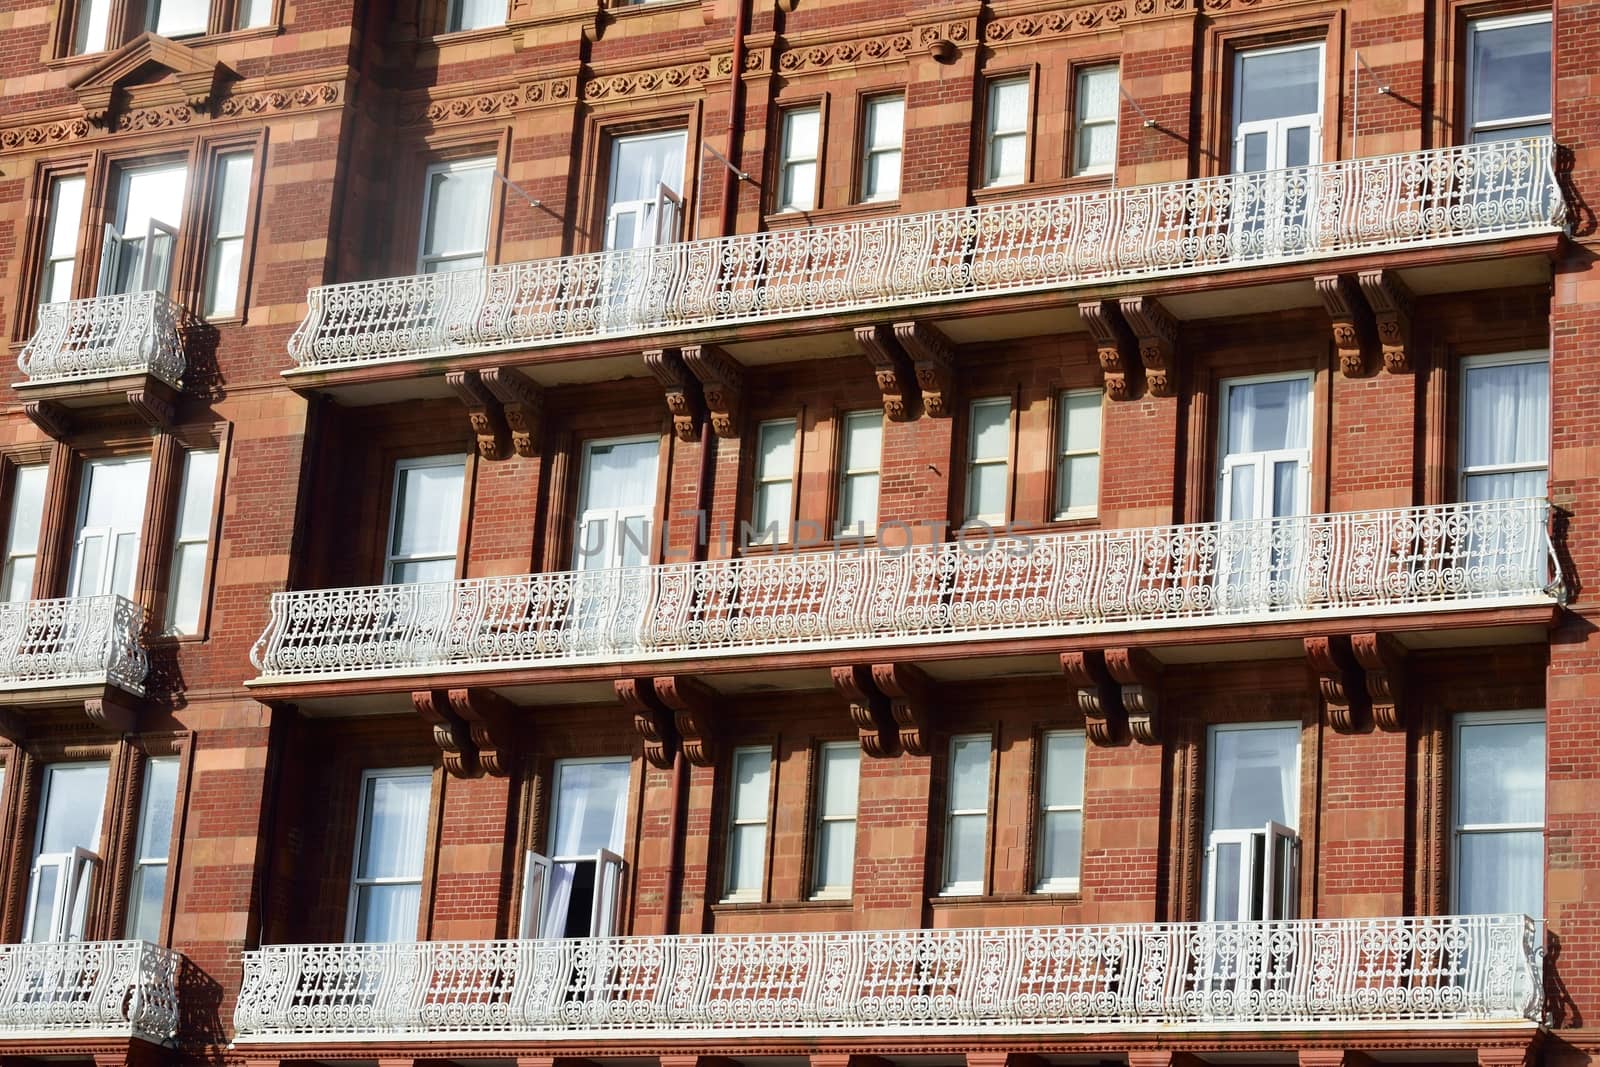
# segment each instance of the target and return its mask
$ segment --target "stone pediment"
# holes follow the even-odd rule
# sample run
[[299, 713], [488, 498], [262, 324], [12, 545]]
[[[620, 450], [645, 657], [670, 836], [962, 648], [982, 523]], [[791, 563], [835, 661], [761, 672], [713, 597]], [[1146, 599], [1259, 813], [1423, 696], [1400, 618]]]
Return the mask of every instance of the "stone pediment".
[[107, 127], [112, 110], [126, 105], [136, 93], [142, 106], [180, 102], [199, 112], [209, 110], [225, 79], [234, 73], [217, 59], [210, 50], [193, 48], [147, 31], [69, 82], [90, 122]]

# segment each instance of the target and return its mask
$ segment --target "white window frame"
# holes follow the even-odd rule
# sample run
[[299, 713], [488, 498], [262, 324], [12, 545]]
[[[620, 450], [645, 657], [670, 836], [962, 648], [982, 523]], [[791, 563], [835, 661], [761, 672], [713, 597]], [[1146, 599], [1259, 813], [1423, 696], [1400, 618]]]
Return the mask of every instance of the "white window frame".
[[[904, 177], [904, 144], [906, 109], [906, 95], [902, 90], [871, 95], [862, 102], [862, 129], [860, 139], [860, 203], [892, 202], [899, 199]], [[875, 109], [892, 100], [901, 104], [901, 128], [899, 138], [893, 146], [874, 145]], [[900, 157], [901, 169], [894, 189], [886, 191], [873, 188], [871, 183], [874, 172], [873, 163], [879, 157], [893, 154]]]
[[[87, 176], [83, 174], [68, 174], [55, 177], [50, 183], [45, 232], [44, 257], [40, 279], [40, 304], [51, 302], [43, 299], [56, 287], [53, 283], [58, 271], [64, 270], [66, 279], [66, 300], [71, 301], [76, 277], [76, 257], [82, 222], [82, 211], [87, 193]], [[77, 188], [78, 212], [63, 215], [60, 208], [63, 186], [76, 184]], [[63, 243], [60, 239], [69, 229], [72, 236], [64, 252], [53, 252]]]
[[[153, 466], [150, 455], [134, 455], [98, 458], [86, 461], [81, 468], [73, 546], [69, 570], [69, 596], [107, 595], [114, 592], [117, 541], [120, 535], [134, 534], [132, 550], [133, 584], [129, 598], [138, 591], [138, 563], [143, 534], [144, 511], [149, 505], [149, 476]], [[140, 464], [145, 465], [147, 477], [140, 515], [134, 517], [134, 526], [85, 527], [93, 479], [87, 474], [91, 469]], [[100, 587], [92, 591], [80, 589], [80, 578], [84, 561], [84, 535], [103, 537], [101, 579]]]
[[[977, 732], [952, 736], [947, 751], [946, 792], [946, 814], [944, 828], [943, 868], [940, 895], [946, 897], [983, 895], [989, 851], [988, 847], [994, 774], [994, 739], [992, 733]], [[969, 743], [982, 743], [985, 748], [985, 784], [982, 808], [956, 808], [954, 802], [954, 776], [957, 748]], [[977, 881], [955, 881], [953, 868], [956, 855], [953, 843], [956, 839], [955, 827], [958, 820], [982, 821], [985, 849], [980, 859], [980, 875]]]
[[[1325, 86], [1326, 42], [1320, 39], [1272, 47], [1247, 49], [1235, 52], [1233, 68], [1235, 98], [1230, 119], [1233, 135], [1231, 155], [1234, 173], [1258, 173], [1245, 171], [1243, 166], [1245, 138], [1251, 133], [1267, 133], [1268, 149], [1265, 171], [1275, 171], [1287, 168], [1287, 134], [1289, 130], [1304, 126], [1309, 127], [1308, 164], [1314, 166], [1321, 161]], [[1314, 51], [1317, 77], [1316, 97], [1318, 106], [1317, 112], [1241, 122], [1238, 117], [1242, 100], [1243, 72], [1244, 61], [1248, 57], [1292, 52]]]
[[[758, 425], [756, 434], [755, 466], [751, 503], [751, 518], [752, 530], [749, 545], [784, 544], [789, 543], [795, 504], [796, 476], [800, 452], [798, 437], [798, 420], [793, 418], [766, 420]], [[788, 485], [790, 493], [789, 514], [782, 516], [775, 536], [764, 529], [755, 527], [763, 513], [763, 502], [767, 494], [779, 485]], [[769, 430], [778, 431], [783, 427], [788, 427], [791, 444], [791, 463], [787, 471], [767, 471], [765, 461], [765, 439]]]
[[[683, 239], [684, 193], [659, 181], [654, 196], [639, 200], [616, 200], [616, 184], [621, 146], [627, 143], [675, 136], [683, 140], [686, 165], [689, 158], [687, 127], [665, 129], [615, 136], [610, 139], [610, 165], [607, 182], [604, 249], [608, 251], [635, 251], [677, 243]], [[634, 214], [642, 225], [634, 226], [635, 244], [619, 247], [616, 241], [618, 219], [627, 214]], [[636, 238], [647, 229], [651, 232], [650, 242], [641, 245]], [[680, 188], [685, 180], [679, 175]]]
[[[27, 899], [21, 941], [31, 942], [41, 888], [40, 868], [52, 866], [58, 869], [57, 894], [52, 911], [48, 942], [80, 940], [84, 932], [92, 887], [103, 864], [97, 851], [77, 846], [66, 852], [42, 853], [51, 792], [55, 784], [54, 770], [106, 765], [108, 795], [112, 779], [109, 761], [90, 760], [46, 765], [43, 773], [33, 836], [33, 853], [27, 888]], [[102, 796], [93, 849], [104, 847], [107, 796]]]
[[208, 32], [212, 5], [208, 0], [204, 4], [201, 21], [197, 26], [188, 26], [161, 30], [159, 26], [162, 8], [165, 0], [148, 0], [145, 30], [175, 40], [204, 35]]
[[461, 0], [448, 0], [444, 33], [460, 33], [502, 26], [506, 23], [508, 16], [508, 11], [502, 11], [498, 21], [492, 21], [470, 26], [463, 25], [465, 10], [465, 3]]
[[[394, 572], [397, 565], [438, 561], [448, 559], [455, 563], [455, 570], [459, 573], [460, 539], [460, 517], [464, 510], [470, 489], [467, 477], [465, 453], [447, 455], [409, 458], [396, 461], [391, 488], [390, 511], [385, 551], [384, 585], [394, 584]], [[454, 550], [446, 555], [441, 553], [401, 555], [394, 551], [401, 494], [400, 489], [406, 471], [418, 469], [460, 466], [463, 471], [461, 499], [458, 503], [457, 535]]]
[[[648, 505], [623, 508], [584, 508], [579, 512], [576, 534], [578, 540], [573, 549], [573, 570], [597, 570], [621, 567], [624, 524], [631, 519], [644, 520], [646, 561], [650, 559], [654, 542], [656, 505], [661, 493], [660, 476], [660, 435], [645, 434], [619, 437], [587, 439], [583, 444], [578, 493], [579, 508], [587, 497], [591, 473], [591, 456], [594, 448], [647, 442], [657, 445], [657, 472], [652, 481], [652, 499]], [[603, 519], [609, 524], [608, 534], [611, 538], [607, 559], [603, 567], [584, 563], [581, 548], [587, 543], [586, 530], [590, 522]]]
[[[1084, 151], [1089, 142], [1084, 136], [1085, 131], [1109, 126], [1114, 131], [1118, 130], [1120, 114], [1120, 63], [1101, 63], [1077, 68], [1074, 75], [1074, 123], [1072, 141], [1072, 176], [1088, 176], [1114, 173], [1117, 160], [1116, 137], [1113, 133], [1113, 157], [1111, 163], [1097, 164], [1084, 161]], [[1090, 76], [1107, 70], [1112, 71], [1118, 84], [1118, 105], [1114, 106], [1110, 117], [1091, 117], [1087, 115], [1088, 94], [1086, 84]]]
[[[766, 883], [766, 856], [770, 837], [772, 774], [772, 748], [766, 745], [736, 747], [731, 754], [728, 810], [727, 837], [724, 854], [723, 902], [758, 902], [765, 899]], [[738, 795], [739, 764], [742, 759], [754, 759], [766, 762], [768, 777], [768, 794], [762, 798], [761, 819], [756, 819], [739, 816]], [[733, 861], [735, 854], [734, 842], [741, 832], [760, 827], [762, 864], [759, 884], [753, 887], [740, 887], [733, 884], [738, 872]]]
[[[1462, 357], [1460, 361], [1460, 381], [1457, 400], [1460, 414], [1457, 447], [1457, 455], [1464, 458], [1458, 463], [1457, 500], [1464, 501], [1468, 500], [1467, 487], [1469, 478], [1483, 475], [1545, 472], [1547, 489], [1550, 463], [1550, 447], [1547, 439], [1544, 462], [1540, 463], [1487, 464], [1469, 467], [1464, 462], [1466, 452], [1464, 445], [1474, 428], [1468, 424], [1468, 393], [1471, 371], [1484, 368], [1540, 363], [1550, 366], [1549, 351], [1545, 349], [1531, 349], [1513, 352]], [[1551, 391], [1547, 384], [1546, 405], [1548, 410], [1552, 405]]]
[[[179, 598], [179, 585], [182, 575], [180, 564], [184, 549], [198, 545], [204, 549], [200, 570], [201, 589], [196, 624], [204, 616], [209, 584], [212, 532], [215, 524], [217, 489], [220, 482], [222, 457], [220, 448], [185, 449], [177, 503], [174, 515], [174, 528], [164, 626], [168, 634], [192, 633], [180, 628], [174, 614]], [[194, 456], [208, 454], [216, 456], [216, 469], [207, 493], [204, 532], [198, 537], [184, 535], [188, 489]]]
[[[1082, 872], [1082, 855], [1081, 838], [1076, 876], [1052, 876], [1043, 871], [1044, 853], [1042, 843], [1049, 814], [1079, 813], [1081, 828], [1084, 810], [1087, 779], [1087, 737], [1083, 732], [1070, 730], [1051, 730], [1038, 734], [1038, 822], [1035, 837], [1034, 892], [1041, 894], [1076, 893], [1080, 891]], [[1083, 779], [1079, 781], [1078, 804], [1049, 804], [1046, 799], [1048, 794], [1047, 783], [1050, 769], [1048, 759], [1048, 741], [1051, 736], [1072, 736], [1080, 740], [1083, 757]]]
[[[363, 770], [360, 778], [356, 819], [355, 847], [353, 853], [344, 938], [346, 943], [353, 943], [359, 916], [360, 892], [364, 886], [398, 886], [417, 885], [420, 893], [426, 867], [415, 878], [397, 877], [361, 877], [362, 860], [368, 841], [367, 807], [370, 782], [383, 778], [426, 778], [431, 782], [434, 773], [431, 767], [412, 767], [382, 768]], [[420, 906], [416, 924], [420, 929]]]
[[89, 55], [104, 52], [109, 44], [111, 0], [79, 0], [74, 4], [71, 55]]
[[[1498, 130], [1539, 124], [1552, 125], [1553, 112], [1532, 113], [1498, 120], [1487, 120], [1480, 123], [1472, 113], [1477, 75], [1476, 49], [1474, 43], [1479, 32], [1541, 23], [1552, 27], [1551, 53], [1554, 64], [1554, 45], [1552, 11], [1546, 9], [1542, 11], [1472, 19], [1467, 22], [1465, 57], [1466, 77], [1464, 107], [1466, 113], [1466, 140], [1468, 144], [1477, 143], [1480, 132], [1492, 134]], [[1551, 88], [1551, 103], [1553, 108], [1554, 87]]]
[[[1293, 461], [1298, 465], [1297, 495], [1302, 504], [1295, 514], [1308, 514], [1310, 510], [1310, 475], [1315, 436], [1316, 385], [1314, 371], [1280, 373], [1227, 378], [1219, 384], [1219, 401], [1217, 451], [1217, 514], [1219, 521], [1270, 520], [1262, 503], [1273, 487], [1271, 475], [1277, 463]], [[1231, 390], [1237, 387], [1302, 379], [1306, 384], [1306, 447], [1302, 449], [1277, 449], [1260, 452], [1228, 453], [1229, 403]], [[1256, 503], [1251, 516], [1232, 515], [1231, 477], [1234, 470], [1247, 465], [1256, 467]]]
[[[145, 872], [156, 867], [164, 868], [164, 879], [161, 909], [162, 913], [158, 929], [165, 929], [166, 902], [171, 892], [171, 848], [173, 832], [178, 820], [177, 802], [182, 770], [177, 755], [150, 756], [145, 761], [141, 786], [136, 847], [132, 857], [133, 867], [129, 882], [127, 915], [124, 920], [126, 937], [133, 938], [137, 929], [141, 896], [138, 891]], [[151, 802], [153, 767], [158, 764], [163, 765], [171, 764], [174, 768], [173, 791], [173, 825], [168, 827], [166, 840], [160, 843], [164, 850], [160, 858], [152, 858], [148, 854], [153, 843], [145, 838], [144, 830], [145, 816]]]
[[[548, 855], [546, 871], [558, 865], [594, 862], [596, 867], [590, 918], [590, 937], [613, 936], [620, 933], [621, 899], [627, 863], [621, 854], [603, 847], [590, 855], [558, 853], [554, 847], [559, 825], [558, 817], [563, 769], [570, 766], [611, 763], [627, 767], [628, 773], [620, 802], [624, 807], [624, 848], [627, 835], [627, 807], [633, 784], [632, 759], [626, 756], [599, 756], [555, 759], [552, 769], [550, 815], [547, 829]], [[541, 935], [559, 939], [565, 936], [563, 931], [554, 929], [550, 921], [552, 917], [541, 910]], [[547, 892], [549, 880], [547, 876], [541, 895]], [[567, 906], [571, 906], [570, 895]]]
[[[184, 186], [183, 197], [189, 196], [189, 168], [186, 160], [181, 162], [136, 163], [118, 169], [114, 222], [106, 223], [103, 230], [100, 269], [97, 284], [97, 296], [114, 295], [121, 262], [130, 244], [138, 243], [136, 281], [128, 292], [157, 291], [166, 293], [171, 287], [179, 236], [184, 227], [183, 205], [176, 220], [150, 219], [143, 235], [134, 236], [126, 235], [128, 201], [134, 174], [154, 170], [181, 171]], [[164, 265], [151, 252], [158, 239], [167, 241], [167, 255]], [[158, 276], [158, 270], [165, 270], [165, 277]]]
[[[487, 267], [490, 224], [493, 218], [495, 183], [493, 174], [497, 164], [494, 156], [440, 162], [429, 165], [424, 174], [422, 210], [418, 236], [416, 273], [420, 275], [438, 273], [437, 265], [479, 258]], [[486, 169], [490, 173], [489, 194], [486, 200], [486, 216], [483, 222], [483, 239], [481, 248], [460, 250], [427, 252], [427, 244], [430, 218], [434, 205], [434, 177], [440, 174], [455, 174]]]
[[[1456, 713], [1451, 726], [1451, 781], [1450, 904], [1452, 913], [1458, 913], [1461, 882], [1460, 850], [1463, 838], [1467, 836], [1517, 832], [1546, 834], [1549, 815], [1548, 802], [1545, 811], [1545, 820], [1538, 823], [1511, 823], [1461, 824], [1463, 775], [1459, 772], [1459, 759], [1462, 748], [1460, 737], [1463, 726], [1532, 724], [1537, 723], [1544, 729], [1545, 755], [1544, 779], [1549, 782], [1549, 733], [1547, 712], [1543, 709], [1519, 710]], [[1548, 892], [1548, 870], [1542, 872], [1542, 891]], [[1539, 920], [1543, 916], [1530, 916]]]
[[[878, 480], [878, 492], [875, 496], [881, 498], [882, 444], [883, 413], [881, 407], [845, 412], [841, 420], [840, 473], [838, 480], [835, 537], [856, 536], [863, 537], [875, 534], [875, 530], [868, 530], [864, 521], [846, 524], [845, 505], [850, 498], [850, 488], [854, 481], [868, 476]], [[872, 466], [851, 466], [851, 441], [853, 426], [869, 422], [875, 423], [879, 431], [879, 446]], [[873, 527], [877, 526], [877, 498], [873, 510]]]
[[[1055, 488], [1056, 501], [1055, 520], [1060, 521], [1095, 517], [1098, 513], [1099, 492], [1101, 480], [1097, 473], [1095, 484], [1095, 505], [1075, 508], [1064, 506], [1069, 496], [1065, 480], [1070, 465], [1067, 461], [1075, 458], [1092, 457], [1100, 458], [1103, 452], [1104, 414], [1104, 391], [1099, 389], [1064, 390], [1057, 394], [1058, 407]], [[1073, 398], [1095, 398], [1096, 441], [1094, 449], [1068, 447], [1068, 428], [1072, 411], [1068, 401]]]
[[[811, 869], [808, 874], [809, 898], [813, 900], [847, 900], [853, 895], [853, 870], [858, 853], [859, 837], [859, 816], [860, 750], [859, 741], [823, 742], [814, 749], [818, 763], [814, 793], [814, 816], [811, 831], [812, 842], [810, 863]], [[829, 764], [823, 754], [828, 751], [854, 749], [856, 757], [857, 799], [855, 810], [848, 814], [828, 814], [824, 811], [826, 788], [825, 778]], [[821, 847], [824, 824], [851, 823], [851, 883], [842, 886], [826, 884], [821, 881], [823, 874]]]
[[[1235, 845], [1239, 847], [1242, 861], [1237, 904], [1242, 921], [1248, 918], [1253, 899], [1254, 873], [1259, 870], [1262, 876], [1262, 920], [1295, 918], [1294, 914], [1275, 914], [1285, 901], [1283, 887], [1276, 883], [1278, 849], [1290, 848], [1291, 894], [1298, 892], [1298, 863], [1299, 827], [1302, 820], [1300, 794], [1304, 755], [1301, 723], [1291, 720], [1269, 722], [1212, 724], [1207, 731], [1203, 864], [1205, 872], [1204, 899], [1204, 921], [1213, 921], [1218, 883], [1218, 845]], [[1218, 779], [1216, 738], [1221, 733], [1292, 728], [1296, 731], [1295, 755], [1292, 763], [1293, 779], [1287, 798], [1294, 803], [1293, 826], [1263, 818], [1262, 827], [1214, 829], [1215, 784]], [[1254, 848], [1255, 837], [1265, 837], [1263, 853], [1258, 863]]]
[[[3, 560], [0, 560], [0, 591], [8, 585], [19, 561], [26, 560], [34, 563], [33, 575], [37, 576], [36, 564], [43, 527], [44, 502], [49, 491], [49, 473], [47, 464], [24, 464], [13, 467], [10, 480]], [[30, 539], [19, 525], [21, 494], [24, 472], [39, 472], [39, 521], [31, 533], [31, 550], [22, 550]], [[18, 602], [32, 599], [31, 590], [33, 583], [31, 579]]]
[[[987, 90], [984, 151], [985, 157], [985, 188], [993, 188], [1021, 184], [1027, 181], [1028, 170], [1033, 87], [1031, 78], [1028, 74], [996, 76], [987, 83]], [[1025, 98], [1024, 117], [1020, 128], [1001, 128], [999, 124], [999, 97], [1003, 88], [1022, 85]], [[1001, 141], [1020, 139], [1023, 144], [1021, 171], [1011, 174], [999, 172], [1001, 154], [999, 148]]]
[[[1010, 472], [1011, 449], [1015, 427], [1015, 412], [1011, 396], [978, 398], [969, 404], [967, 430], [967, 462], [963, 507], [964, 515], [963, 524], [984, 523], [992, 525], [1004, 523], [1010, 511], [1012, 491]], [[1006, 448], [1000, 457], [981, 457], [977, 455], [976, 413], [981, 408], [1001, 406], [1006, 409]], [[974, 512], [978, 469], [989, 466], [998, 466], [1005, 470], [1003, 511], [997, 514]]]
[[[820, 146], [822, 135], [822, 110], [818, 103], [787, 108], [782, 111], [780, 127], [780, 171], [778, 203], [775, 208], [779, 212], [803, 212], [815, 210], [821, 183]], [[808, 148], [809, 154], [796, 153], [793, 135], [794, 118], [803, 114], [815, 114], [817, 122], [817, 138]], [[794, 168], [808, 164], [813, 167], [812, 195], [810, 201], [802, 204], [795, 199], [793, 189]]]
[[[219, 153], [213, 160], [213, 200], [205, 275], [204, 314], [211, 319], [236, 317], [242, 312], [242, 286], [247, 273], [244, 256], [254, 182], [255, 160], [253, 150]], [[247, 165], [233, 178], [245, 184], [242, 218], [237, 230], [223, 227], [222, 213], [226, 200], [230, 175], [228, 162], [243, 159]], [[233, 278], [232, 292], [219, 288], [225, 281], [219, 273], [223, 248], [238, 246], [238, 274]]]

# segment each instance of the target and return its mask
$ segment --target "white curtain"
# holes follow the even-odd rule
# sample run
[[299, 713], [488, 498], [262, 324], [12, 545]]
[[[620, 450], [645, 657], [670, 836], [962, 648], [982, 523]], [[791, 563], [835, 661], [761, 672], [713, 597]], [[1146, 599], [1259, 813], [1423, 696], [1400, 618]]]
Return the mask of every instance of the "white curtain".
[[588, 450], [581, 510], [604, 509], [648, 509], [654, 506], [659, 443], [655, 440], [596, 444]]
[[659, 185], [665, 185], [675, 193], [681, 194], [685, 160], [686, 132], [681, 130], [669, 132], [619, 138], [614, 141], [612, 164], [610, 203], [614, 204], [639, 201], [655, 201]]
[[424, 252], [428, 255], [480, 252], [485, 248], [493, 177], [492, 167], [488, 164], [437, 171], [430, 175], [430, 206]]
[[1466, 400], [1466, 430], [1462, 444], [1463, 467], [1546, 462], [1549, 431], [1549, 371], [1547, 362], [1531, 362], [1470, 368], [1467, 373]]
[[1233, 385], [1228, 390], [1228, 454], [1242, 454], [1307, 448], [1309, 436], [1309, 379], [1292, 378], [1282, 380]]
[[1259, 829], [1269, 820], [1294, 828], [1298, 822], [1298, 725], [1286, 724], [1260, 728], [1219, 730], [1212, 731], [1214, 782], [1212, 792], [1211, 829]]

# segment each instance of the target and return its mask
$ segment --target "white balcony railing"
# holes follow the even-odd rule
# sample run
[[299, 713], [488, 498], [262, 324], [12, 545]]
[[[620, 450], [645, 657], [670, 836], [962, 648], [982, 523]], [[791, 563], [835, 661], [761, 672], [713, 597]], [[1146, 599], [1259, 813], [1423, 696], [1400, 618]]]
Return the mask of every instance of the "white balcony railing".
[[142, 695], [149, 664], [143, 641], [146, 615], [143, 608], [116, 594], [96, 596], [0, 603], [0, 686], [13, 690], [58, 687], [85, 684], [113, 684], [134, 695]]
[[578, 571], [424, 584], [276, 593], [267, 627], [251, 654], [264, 682], [299, 677], [382, 675], [828, 648], [901, 646], [936, 642], [1195, 626], [1553, 602], [1561, 596], [1544, 501], [1522, 499], [1240, 522], [1070, 533], [1007, 541], [972, 540], [899, 550], [791, 553], [603, 571]]
[[307, 314], [288, 347], [303, 370], [528, 347], [675, 330], [1076, 286], [1558, 231], [1566, 211], [1552, 164], [1554, 146], [1549, 138], [1532, 138], [1327, 163], [1314, 167], [1119, 188], [838, 224], [691, 241], [647, 250], [576, 255], [465, 271], [322, 286], [309, 291]]
[[1157, 1029], [1198, 1031], [1447, 1027], [1479, 1023], [1536, 1024], [1543, 1018], [1542, 937], [1537, 923], [1515, 914], [1435, 917], [1024, 928], [635, 937], [605, 939], [272, 946], [244, 953], [244, 979], [234, 1018], [238, 1042], [372, 1040], [387, 1036], [446, 1041], [503, 1037], [729, 1039], [834, 1033], [915, 1036]]
[[18, 357], [18, 366], [31, 383], [69, 381], [145, 372], [177, 388], [186, 369], [181, 327], [188, 313], [160, 292], [146, 291], [40, 305], [36, 331]]
[[174, 1036], [178, 1022], [178, 980], [183, 957], [171, 950], [141, 941], [90, 941], [0, 945], [0, 1041], [139, 1037], [159, 1044]]

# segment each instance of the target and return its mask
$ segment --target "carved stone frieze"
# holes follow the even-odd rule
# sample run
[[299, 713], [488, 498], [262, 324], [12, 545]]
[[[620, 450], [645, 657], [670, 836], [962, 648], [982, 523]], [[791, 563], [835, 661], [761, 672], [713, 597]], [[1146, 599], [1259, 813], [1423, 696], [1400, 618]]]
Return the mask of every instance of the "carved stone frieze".
[[565, 105], [577, 100], [579, 96], [577, 76], [567, 77], [526, 83], [522, 89], [522, 97], [524, 104], [530, 107], [543, 107]]
[[911, 361], [924, 412], [932, 418], [949, 418], [954, 412], [955, 374], [954, 346], [942, 332], [928, 322], [909, 321], [894, 324], [893, 333], [902, 350]]
[[780, 53], [777, 64], [778, 72], [785, 74], [798, 74], [842, 68], [852, 68], [903, 61], [915, 53], [916, 45], [913, 35], [906, 33], [895, 33], [858, 40], [810, 45], [801, 44], [787, 48]]
[[321, 83], [290, 88], [270, 89], [227, 96], [218, 104], [217, 113], [223, 117], [243, 117], [335, 106], [343, 100], [343, 85], [333, 82]]
[[1096, 345], [1097, 355], [1104, 377], [1107, 394], [1114, 400], [1121, 401], [1133, 399], [1139, 394], [1142, 375], [1141, 366], [1137, 357], [1137, 345], [1131, 332], [1123, 321], [1116, 302], [1111, 300], [1081, 302], [1078, 307], [1081, 317]]
[[673, 712], [673, 720], [685, 759], [697, 766], [711, 766], [716, 759], [720, 695], [708, 685], [690, 675], [657, 676], [654, 680], [655, 692], [661, 703]]
[[744, 368], [723, 350], [713, 345], [689, 345], [682, 348], [680, 353], [683, 363], [699, 382], [714, 434], [719, 438], [732, 439], [739, 436], [739, 419], [744, 389]]
[[1121, 313], [1135, 338], [1148, 392], [1157, 397], [1175, 397], [1178, 383], [1179, 333], [1178, 322], [1154, 296], [1123, 297], [1119, 303]]
[[1107, 648], [1104, 653], [1107, 672], [1118, 683], [1121, 704], [1131, 736], [1142, 744], [1159, 744], [1161, 739], [1160, 701], [1164, 667], [1148, 650], [1135, 647]]
[[1378, 728], [1389, 731], [1402, 731], [1408, 727], [1406, 682], [1408, 652], [1395, 638], [1388, 634], [1365, 632], [1352, 635], [1350, 639], [1354, 658], [1365, 672], [1365, 683], [1374, 721]]
[[833, 666], [831, 673], [834, 686], [848, 701], [851, 720], [856, 727], [863, 751], [866, 755], [877, 758], [885, 758], [894, 754], [898, 732], [888, 709], [888, 699], [873, 685], [871, 668], [866, 665]]
[[698, 439], [704, 404], [700, 383], [687, 368], [678, 349], [650, 349], [643, 353], [644, 362], [663, 389], [668, 409], [672, 416], [675, 436], [681, 441], [688, 443]]
[[614, 690], [625, 709], [632, 713], [635, 729], [643, 741], [644, 757], [651, 765], [663, 770], [672, 768], [679, 741], [671, 710], [664, 705], [656, 694], [652, 678], [643, 677], [614, 680]]
[[643, 96], [656, 97], [673, 93], [696, 91], [712, 80], [726, 77], [732, 73], [732, 54], [703, 61], [641, 71], [633, 71], [592, 77], [583, 84], [583, 99], [593, 102]]
[[1325, 635], [1305, 638], [1303, 642], [1309, 666], [1316, 676], [1325, 723], [1338, 733], [1352, 733], [1360, 730], [1370, 707], [1363, 671], [1354, 656], [1349, 635]]
[[1091, 742], [1102, 747], [1121, 744], [1127, 735], [1127, 727], [1117, 686], [1107, 670], [1103, 653], [1098, 650], [1081, 650], [1060, 653], [1060, 663], [1070, 685], [1076, 688], [1077, 704], [1085, 719], [1086, 734]]
[[507, 441], [508, 431], [498, 401], [484, 384], [478, 370], [449, 371], [445, 376], [447, 385], [457, 396], [466, 408], [470, 425], [476, 440], [478, 452], [483, 459], [493, 461], [508, 458], [510, 451]]
[[1412, 295], [1395, 271], [1381, 270], [1361, 271], [1358, 276], [1360, 287], [1372, 311], [1385, 370], [1391, 373], [1411, 373], [1415, 367], [1412, 355]]
[[914, 420], [920, 411], [920, 399], [911, 363], [892, 337], [892, 330], [887, 324], [856, 327], [854, 332], [857, 341], [872, 366], [878, 388], [883, 398], [885, 415], [890, 421], [905, 422]]
[[901, 750], [912, 755], [923, 756], [928, 754], [931, 727], [934, 714], [934, 684], [921, 669], [909, 664], [885, 663], [872, 665], [871, 674], [874, 686], [888, 701], [889, 714], [895, 725]]
[[510, 432], [512, 448], [521, 458], [537, 457], [539, 422], [543, 412], [544, 394], [541, 388], [519, 371], [508, 367], [489, 367], [479, 372], [481, 382], [500, 404], [502, 416]]
[[68, 118], [11, 127], [0, 132], [0, 150], [25, 150], [81, 140], [89, 136], [90, 125], [86, 118]]
[[1314, 284], [1332, 323], [1333, 340], [1337, 351], [1341, 372], [1345, 377], [1361, 377], [1367, 372], [1367, 353], [1374, 345], [1374, 330], [1371, 313], [1354, 278], [1346, 274], [1315, 276]]
[[1131, 18], [1150, 17], [1159, 14], [1175, 14], [1194, 9], [1197, 0], [1112, 0], [1112, 2], [1041, 13], [996, 19], [985, 25], [984, 42], [995, 45], [1095, 32], [1107, 26], [1115, 26]]

